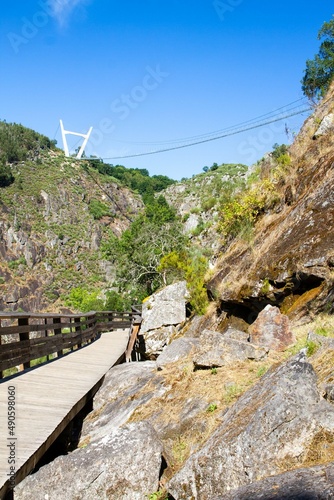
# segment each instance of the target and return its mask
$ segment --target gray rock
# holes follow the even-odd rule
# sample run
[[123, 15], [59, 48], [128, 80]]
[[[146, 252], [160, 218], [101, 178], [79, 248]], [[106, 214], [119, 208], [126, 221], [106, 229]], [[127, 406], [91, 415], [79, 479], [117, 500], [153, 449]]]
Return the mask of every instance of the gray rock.
[[[175, 459], [175, 442], [179, 441], [183, 433], [187, 434], [191, 428], [191, 433], [199, 435], [207, 431], [207, 421], [205, 417], [207, 409], [209, 405], [207, 401], [199, 397], [192, 397], [194, 398], [189, 398], [184, 401], [184, 406], [182, 410], [176, 410], [172, 413], [176, 418], [167, 420], [162, 418], [163, 413], [163, 409], [157, 411], [148, 421], [154, 428], [159, 438], [163, 440], [164, 452], [164, 456], [169, 463], [173, 463]], [[197, 445], [196, 452], [198, 447]]]
[[105, 499], [130, 500], [146, 500], [150, 493], [157, 491], [162, 460], [162, 446], [153, 429], [149, 424], [141, 422], [130, 424], [105, 435], [103, 439], [90, 444], [85, 448], [78, 449], [68, 455], [59, 457], [49, 464], [43, 467], [35, 474], [29, 476], [15, 488], [15, 499], [20, 500], [57, 500], [61, 499], [74, 500], [101, 500]]
[[37, 261], [37, 259], [38, 253], [34, 244], [30, 241], [28, 241], [24, 249], [24, 255], [27, 264], [30, 269], [33, 268]]
[[259, 360], [265, 357], [267, 353], [266, 349], [253, 345], [248, 342], [227, 337], [222, 333], [209, 330], [204, 330], [200, 338], [200, 342], [197, 348], [193, 359], [195, 366], [205, 368], [218, 367], [233, 363], [237, 361], [244, 361], [248, 359]]
[[189, 322], [186, 326], [183, 331], [184, 335], [184, 337], [196, 338], [200, 337], [200, 335], [203, 329], [202, 326], [203, 320], [203, 316], [201, 316], [195, 315]]
[[334, 498], [334, 461], [328, 464], [305, 468], [298, 469], [258, 481], [250, 485], [239, 488], [227, 494], [214, 498], [217, 500], [310, 500], [329, 500]]
[[[104, 382], [94, 398], [94, 409], [86, 418], [83, 425], [81, 437], [83, 443], [87, 438], [91, 441], [101, 439], [107, 434], [111, 433], [117, 428], [126, 423], [133, 413], [139, 406], [143, 405], [152, 398], [160, 395], [166, 390], [162, 383], [162, 378], [157, 375], [155, 362], [147, 362], [123, 364], [115, 367], [106, 374]], [[147, 384], [151, 384], [152, 390], [141, 393], [141, 391]]]
[[177, 325], [185, 321], [186, 317], [186, 299], [188, 295], [185, 280], [168, 286], [162, 290], [152, 295], [143, 305], [142, 315], [143, 319], [141, 327], [141, 333], [143, 333], [160, 328], [164, 326]]
[[311, 259], [308, 261], [304, 263], [304, 267], [309, 268], [309, 267], [324, 266], [326, 265], [326, 257], [323, 256], [315, 259]]
[[191, 214], [190, 214], [188, 218], [184, 224], [184, 232], [187, 233], [193, 231], [198, 226], [200, 219], [199, 215], [193, 213]]
[[17, 303], [21, 296], [19, 287], [18, 286], [14, 286], [10, 292], [4, 296], [4, 301], [6, 304]]
[[334, 126], [334, 114], [332, 113], [324, 117], [318, 129], [314, 134], [314, 138], [318, 138], [320, 136], [327, 134]]
[[281, 351], [294, 342], [294, 337], [291, 331], [288, 316], [281, 314], [279, 308], [267, 305], [259, 314], [256, 320], [249, 328], [250, 340], [253, 344], [259, 345], [275, 351]]
[[144, 333], [145, 345], [145, 352], [146, 356], [150, 359], [156, 359], [163, 351], [166, 346], [171, 343], [172, 339], [177, 333], [175, 326], [167, 326]]
[[222, 423], [209, 439], [201, 450], [191, 456], [185, 463], [183, 467], [170, 481], [167, 487], [171, 495], [178, 500], [198, 500], [206, 498], [215, 498], [234, 489], [282, 472], [289, 468], [302, 466], [310, 457], [324, 453], [332, 444], [334, 432], [334, 409], [332, 405], [320, 398], [315, 372], [304, 356], [299, 355], [274, 370], [269, 370], [258, 383], [246, 392], [223, 416]]
[[227, 338], [240, 341], [247, 342], [249, 341], [249, 334], [243, 331], [237, 329], [233, 327], [229, 326], [227, 330], [223, 333], [224, 337], [224, 338], [228, 339]]
[[327, 349], [334, 349], [334, 338], [328, 337], [327, 337], [315, 333], [312, 331], [308, 333], [308, 335], [307, 340], [315, 343]]
[[158, 358], [156, 363], [159, 369], [167, 364], [175, 362], [187, 357], [196, 346], [198, 345], [199, 341], [198, 339], [190, 338], [180, 338], [175, 340], [163, 350], [162, 354]]

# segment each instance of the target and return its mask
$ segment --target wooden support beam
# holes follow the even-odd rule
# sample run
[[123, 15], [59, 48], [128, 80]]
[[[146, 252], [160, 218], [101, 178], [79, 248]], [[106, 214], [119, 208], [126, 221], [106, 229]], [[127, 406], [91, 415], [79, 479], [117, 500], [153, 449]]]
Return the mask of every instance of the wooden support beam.
[[130, 362], [131, 361], [131, 357], [132, 351], [134, 347], [135, 342], [137, 338], [138, 333], [140, 329], [140, 323], [138, 324], [139, 323], [132, 325], [132, 328], [128, 345], [127, 349], [125, 354], [126, 362]]

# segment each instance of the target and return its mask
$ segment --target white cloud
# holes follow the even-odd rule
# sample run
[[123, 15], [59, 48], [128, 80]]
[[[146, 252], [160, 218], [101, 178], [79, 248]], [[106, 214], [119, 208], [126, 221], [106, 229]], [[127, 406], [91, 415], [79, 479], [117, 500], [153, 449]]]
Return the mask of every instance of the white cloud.
[[87, 0], [51, 0], [50, 3], [51, 8], [53, 17], [55, 17], [59, 24], [63, 26], [67, 22], [70, 15], [77, 6], [81, 6], [87, 4]]

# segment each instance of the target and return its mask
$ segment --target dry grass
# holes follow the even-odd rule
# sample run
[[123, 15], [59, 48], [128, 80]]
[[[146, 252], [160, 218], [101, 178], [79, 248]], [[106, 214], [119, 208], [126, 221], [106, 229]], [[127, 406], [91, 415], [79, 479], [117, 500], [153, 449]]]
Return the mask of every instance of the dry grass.
[[313, 318], [313, 320], [307, 323], [299, 325], [298, 324], [291, 329], [295, 335], [297, 341], [302, 338], [306, 338], [309, 332], [313, 332], [322, 336], [334, 338], [334, 316], [325, 313], [321, 313]]
[[317, 375], [318, 383], [320, 388], [325, 384], [334, 384], [334, 349], [329, 349], [325, 350], [321, 348], [311, 360], [312, 365]]
[[[165, 436], [163, 440], [168, 467], [164, 474], [165, 480], [177, 471], [183, 464], [188, 457], [202, 446], [220, 424], [222, 417], [226, 410], [230, 406], [248, 389], [255, 384], [268, 368], [282, 359], [282, 353], [277, 353], [263, 362], [247, 361], [210, 370], [194, 370], [190, 357], [183, 365], [183, 370], [176, 362], [167, 366], [160, 372], [164, 379], [164, 385], [168, 390], [160, 397], [154, 397], [147, 403], [139, 407], [131, 417], [130, 421], [150, 420], [154, 426], [166, 429]], [[192, 405], [197, 401], [204, 402], [203, 409], [194, 414], [188, 423], [182, 424], [188, 409], [192, 411]], [[148, 386], [141, 390], [147, 392]]]
[[313, 438], [304, 461], [303, 462], [303, 467], [308, 467], [321, 464], [327, 463], [333, 460], [334, 456], [334, 434], [322, 428]]

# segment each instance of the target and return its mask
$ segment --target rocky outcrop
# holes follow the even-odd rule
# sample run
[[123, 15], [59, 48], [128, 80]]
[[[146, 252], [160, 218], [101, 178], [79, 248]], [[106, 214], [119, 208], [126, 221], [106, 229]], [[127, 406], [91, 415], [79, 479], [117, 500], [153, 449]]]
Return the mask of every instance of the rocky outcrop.
[[[115, 367], [106, 374], [104, 382], [94, 399], [94, 410], [89, 414], [84, 423], [82, 431], [81, 441], [84, 442], [102, 439], [106, 435], [111, 433], [117, 428], [125, 424], [131, 417], [136, 409], [148, 402], [151, 399], [162, 395], [166, 390], [162, 377], [157, 376], [155, 362], [149, 362], [123, 364]], [[151, 391], [145, 390], [145, 386], [151, 386]]]
[[[110, 181], [110, 177], [103, 177], [97, 171], [92, 173], [55, 152], [36, 164], [23, 164], [12, 166], [16, 181], [10, 188], [2, 188], [3, 194], [0, 206], [0, 276], [3, 282], [3, 292], [0, 298], [0, 309], [9, 311], [24, 310], [31, 312], [45, 310], [49, 304], [51, 311], [59, 310], [64, 304], [54, 305], [55, 301], [72, 288], [91, 280], [98, 289], [110, 288], [115, 276], [115, 266], [105, 262], [100, 249], [106, 234], [109, 230], [118, 236], [129, 226], [131, 220], [143, 207], [141, 200], [128, 189]], [[16, 300], [3, 300], [3, 296], [8, 297], [15, 286], [19, 286], [21, 290]], [[92, 200], [104, 208], [106, 215], [101, 217], [92, 210]], [[38, 283], [37, 289], [32, 286], [32, 275]]]
[[[333, 260], [334, 234], [334, 196], [332, 187], [334, 180], [334, 135], [328, 127], [334, 114], [334, 85], [329, 93], [320, 103], [316, 110], [306, 121], [296, 140], [289, 148], [291, 164], [286, 168], [289, 172], [278, 176], [280, 167], [274, 162], [263, 161], [260, 175], [263, 180], [272, 183], [272, 193], [275, 198], [272, 202], [272, 206], [264, 209], [255, 225], [251, 245], [241, 237], [225, 241], [217, 260], [214, 275], [207, 285], [210, 294], [221, 302], [221, 310], [239, 314], [251, 325], [257, 314], [268, 304], [277, 306], [293, 320], [310, 317], [316, 312], [322, 310], [333, 311], [331, 267]], [[319, 123], [324, 123], [316, 142], [313, 138], [319, 128]]]
[[329, 500], [334, 498], [334, 462], [328, 464], [305, 468], [297, 469], [293, 471], [270, 477], [247, 486], [239, 488], [229, 493], [215, 498], [215, 500], [312, 500]]
[[217, 227], [213, 220], [218, 217], [219, 211], [219, 200], [225, 186], [229, 190], [235, 185], [240, 185], [248, 175], [247, 166], [240, 164], [224, 164], [218, 167], [218, 165], [205, 169], [205, 173], [194, 176], [190, 179], [183, 180], [179, 183], [174, 184], [168, 187], [163, 193], [166, 199], [172, 206], [176, 208], [178, 213], [183, 218], [183, 231], [193, 241], [214, 251], [219, 251], [220, 243], [217, 234]]
[[279, 308], [267, 305], [264, 310], [260, 312], [256, 320], [249, 328], [250, 340], [253, 344], [267, 348], [269, 350], [279, 351], [283, 350], [294, 342], [294, 337], [291, 331], [290, 324], [288, 317], [280, 313]]
[[76, 500], [108, 500], [112, 499], [133, 500], [143, 500], [158, 489], [160, 471], [162, 463], [162, 446], [152, 427], [147, 422], [128, 425], [117, 429], [84, 448], [78, 449], [68, 455], [59, 457], [51, 463], [41, 468], [36, 474], [29, 476], [15, 488], [15, 499], [20, 500], [46, 500], [57, 500], [61, 499]]
[[168, 490], [174, 498], [199, 500], [203, 498], [215, 498], [231, 490], [294, 467], [299, 467], [306, 463], [311, 465], [313, 460], [317, 463], [319, 455], [329, 456], [334, 438], [334, 409], [332, 405], [321, 399], [318, 389], [315, 371], [301, 354], [276, 369], [268, 372], [261, 381], [243, 395], [222, 418], [222, 423], [200, 451], [191, 456], [180, 471], [173, 477], [168, 486]]
[[171, 344], [164, 348], [163, 352], [157, 359], [156, 363], [158, 368], [162, 368], [162, 367], [171, 363], [175, 363], [183, 358], [187, 358], [196, 348], [198, 346], [199, 340], [195, 338], [183, 338], [183, 337], [173, 341]]
[[186, 303], [188, 295], [186, 286], [186, 282], [182, 281], [168, 286], [148, 298], [143, 304], [142, 317], [141, 334], [143, 334], [145, 341], [145, 348], [148, 356], [156, 356], [161, 353], [164, 347], [169, 344], [173, 336], [177, 332], [176, 327], [184, 322], [186, 318]]
[[315, 139], [330, 132], [334, 129], [334, 113], [330, 113], [324, 117], [319, 127], [315, 133], [314, 136]]
[[200, 341], [193, 358], [194, 363], [197, 368], [207, 368], [218, 367], [237, 362], [238, 361], [244, 361], [248, 359], [253, 360], [261, 360], [266, 356], [268, 349], [263, 348], [242, 340], [238, 340], [224, 335], [219, 332], [205, 330], [200, 337]]

